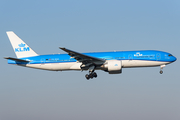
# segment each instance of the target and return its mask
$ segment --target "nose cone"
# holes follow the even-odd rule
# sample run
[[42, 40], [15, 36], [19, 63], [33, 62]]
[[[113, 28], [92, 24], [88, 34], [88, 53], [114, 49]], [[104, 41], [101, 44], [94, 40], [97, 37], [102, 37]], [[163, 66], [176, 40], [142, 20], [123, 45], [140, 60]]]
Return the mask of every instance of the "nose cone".
[[174, 63], [177, 59], [177, 58], [173, 56], [173, 61]]
[[172, 62], [174, 62], [178, 59], [177, 58], [173, 56], [172, 58]]

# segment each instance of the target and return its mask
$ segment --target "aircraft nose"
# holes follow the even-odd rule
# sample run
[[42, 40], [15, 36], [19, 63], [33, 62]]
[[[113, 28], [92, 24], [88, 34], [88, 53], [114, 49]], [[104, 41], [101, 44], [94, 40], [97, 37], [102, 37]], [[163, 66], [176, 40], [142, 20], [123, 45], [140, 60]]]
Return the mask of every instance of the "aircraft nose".
[[174, 57], [175, 60], [174, 61], [178, 60], [176, 59], [178, 58]]
[[177, 59], [177, 58], [173, 56], [173, 61], [174, 63]]

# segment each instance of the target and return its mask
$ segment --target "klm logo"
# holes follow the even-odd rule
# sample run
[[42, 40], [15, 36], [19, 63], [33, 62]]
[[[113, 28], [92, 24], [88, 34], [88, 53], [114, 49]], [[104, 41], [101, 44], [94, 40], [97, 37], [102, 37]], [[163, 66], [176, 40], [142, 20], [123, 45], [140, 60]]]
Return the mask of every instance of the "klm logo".
[[18, 45], [19, 47], [20, 48], [15, 48], [15, 52], [21, 52], [30, 51], [30, 48], [29, 47], [25, 47], [26, 45], [22, 43]]

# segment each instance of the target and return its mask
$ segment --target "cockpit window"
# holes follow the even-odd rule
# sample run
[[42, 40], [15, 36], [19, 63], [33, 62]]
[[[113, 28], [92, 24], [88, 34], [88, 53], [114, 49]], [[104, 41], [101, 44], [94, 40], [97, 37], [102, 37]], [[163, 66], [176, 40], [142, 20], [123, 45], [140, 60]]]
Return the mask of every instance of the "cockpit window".
[[171, 57], [173, 55], [169, 54], [168, 56]]

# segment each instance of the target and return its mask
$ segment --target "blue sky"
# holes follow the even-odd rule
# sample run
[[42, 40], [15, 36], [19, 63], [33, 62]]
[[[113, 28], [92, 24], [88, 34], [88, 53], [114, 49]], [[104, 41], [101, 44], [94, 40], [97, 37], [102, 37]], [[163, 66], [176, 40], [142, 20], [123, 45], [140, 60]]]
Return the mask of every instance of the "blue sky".
[[0, 39], [1, 43], [0, 52], [1, 59], [0, 60], [1, 65], [0, 74], [0, 120], [38, 120], [40, 119], [47, 120], [51, 119], [56, 120], [97, 120], [101, 119], [106, 120], [114, 119], [131, 120], [150, 120], [154, 119], [173, 120], [180, 120], [180, 86], [179, 63], [178, 59], [175, 63], [165, 66], [163, 75], [159, 74], [160, 67], [150, 68], [141, 68], [123, 69], [123, 73], [118, 75], [110, 75], [102, 71], [97, 71], [99, 78], [88, 81], [84, 77], [87, 71], [81, 72], [74, 71], [64, 72], [53, 72], [8, 65], [7, 62], [3, 57], [16, 57], [6, 34], [5, 31], [13, 31], [30, 46], [33, 50], [39, 54], [65, 53], [57, 47], [65, 47], [80, 52], [104, 51], [123, 50], [159, 50], [171, 53], [178, 58], [180, 58], [179, 52], [180, 50], [180, 1], [176, 0], [130, 0], [126, 1], [118, 0], [92, 0], [88, 1], [78, 0], [77, 1], [69, 0], [64, 1], [58, 0], [47, 1], [41, 0], [32, 1], [16, 0], [10, 0], [6, 1], [1, 1], [0, 8]]

